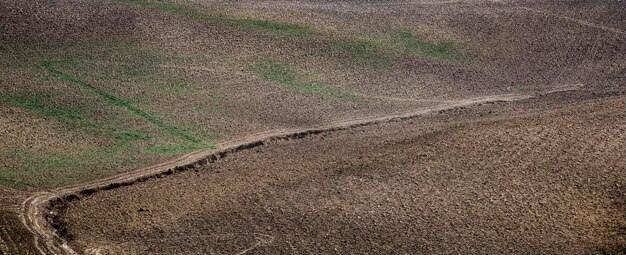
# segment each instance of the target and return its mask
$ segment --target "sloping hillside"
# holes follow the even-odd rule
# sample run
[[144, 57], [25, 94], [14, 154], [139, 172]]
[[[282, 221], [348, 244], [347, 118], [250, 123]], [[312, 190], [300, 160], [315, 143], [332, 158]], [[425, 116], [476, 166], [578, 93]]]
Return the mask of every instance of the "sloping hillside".
[[[217, 143], [252, 133], [280, 128], [304, 127], [359, 117], [403, 112], [458, 100], [505, 93], [531, 94], [564, 86], [583, 85], [586, 90], [603, 92], [623, 90], [625, 40], [618, 27], [613, 31], [592, 26], [561, 17], [560, 13], [545, 14], [527, 9], [553, 11], [555, 4], [532, 3], [523, 8], [515, 4], [474, 1], [454, 3], [412, 2], [257, 2], [155, 2], [139, 0], [87, 1], [49, 1], [43, 2], [3, 0], [0, 6], [0, 56], [1, 124], [4, 131], [0, 136], [1, 182], [5, 185], [21, 188], [72, 184], [159, 162], [190, 151], [215, 148]], [[623, 19], [623, 11], [607, 2], [599, 5], [597, 13]], [[563, 15], [579, 10], [566, 8]]]

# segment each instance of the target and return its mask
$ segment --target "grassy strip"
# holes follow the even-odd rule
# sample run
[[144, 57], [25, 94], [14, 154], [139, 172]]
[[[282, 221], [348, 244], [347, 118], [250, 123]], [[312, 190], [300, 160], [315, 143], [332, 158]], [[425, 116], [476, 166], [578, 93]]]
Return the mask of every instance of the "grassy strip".
[[147, 8], [153, 8], [165, 11], [197, 20], [207, 21], [215, 23], [229, 25], [245, 29], [258, 29], [276, 32], [282, 32], [299, 36], [307, 36], [312, 32], [309, 28], [294, 24], [289, 24], [253, 19], [241, 19], [212, 15], [207, 14], [192, 7], [174, 3], [162, 2], [153, 2], [141, 0], [112, 0], [113, 2], [126, 4], [130, 4]]
[[15, 175], [16, 170], [9, 168], [0, 168], [0, 185], [8, 187], [16, 188], [33, 187], [30, 183], [22, 181], [16, 180], [16, 173]]
[[[46, 150], [16, 149], [0, 152], [0, 162], [11, 162], [12, 166], [5, 166], [0, 173], [0, 183], [14, 187], [35, 186], [33, 187], [66, 185], [76, 183], [95, 174], [101, 174], [105, 172], [115, 171], [127, 165], [136, 163], [137, 161], [132, 155], [131, 150], [136, 150], [130, 143], [120, 147], [90, 148], [86, 148], [77, 153], [62, 153]], [[98, 166], [98, 173], [87, 171], [84, 169], [93, 169], [94, 166]]]
[[401, 32], [397, 34], [384, 36], [385, 43], [379, 42], [375, 43], [367, 40], [342, 38], [335, 35], [317, 32], [309, 27], [296, 24], [282, 23], [256, 19], [236, 18], [208, 14], [193, 6], [166, 2], [155, 2], [143, 0], [110, 0], [114, 2], [156, 9], [197, 20], [227, 25], [244, 29], [253, 29], [284, 33], [300, 37], [309, 37], [314, 35], [326, 43], [331, 49], [343, 52], [362, 63], [389, 65], [393, 57], [398, 54], [408, 54], [459, 62], [466, 62], [468, 58], [462, 55], [458, 44], [452, 41], [447, 41], [432, 43], [421, 40], [409, 32]]
[[385, 48], [378, 45], [362, 39], [356, 40], [352, 40], [340, 38], [329, 38], [327, 40], [328, 44], [332, 49], [347, 53], [351, 57], [362, 63], [369, 63], [374, 64], [389, 65], [391, 62], [391, 58], [388, 53], [385, 53]]
[[0, 160], [16, 164], [5, 168], [0, 173], [0, 179], [3, 184], [13, 187], [36, 186], [35, 182], [44, 181], [54, 182], [55, 180], [48, 175], [61, 174], [69, 170], [71, 159], [69, 156], [53, 152], [47, 151], [40, 153], [36, 153], [27, 149], [14, 149], [0, 153]]
[[258, 75], [260, 75], [263, 79], [275, 82], [292, 89], [313, 94], [325, 98], [331, 98], [338, 99], [341, 101], [355, 101], [359, 98], [355, 95], [337, 88], [329, 87], [319, 83], [310, 83], [298, 81], [295, 75], [290, 68], [286, 64], [280, 63], [271, 59], [257, 63], [254, 67], [254, 69]]
[[[207, 14], [193, 7], [174, 3], [162, 2], [153, 2], [141, 0], [111, 0], [118, 3], [130, 4], [147, 8], [152, 8], [157, 9], [197, 20], [220, 24], [228, 25], [244, 29], [255, 29], [276, 32], [281, 32], [300, 37], [308, 37], [316, 33], [310, 28], [296, 24], [290, 24], [254, 19], [239, 19]], [[376, 45], [364, 40], [354, 40], [342, 38], [336, 38], [332, 36], [325, 39], [326, 43], [333, 49], [345, 52], [351, 56], [363, 62], [368, 62], [388, 64], [390, 61], [389, 57], [383, 55], [381, 49]]]
[[26, 109], [46, 117], [51, 117], [66, 121], [70, 121], [70, 128], [73, 126], [78, 126], [97, 130], [99, 134], [104, 133], [118, 140], [126, 141], [131, 140], [149, 140], [153, 137], [132, 131], [122, 131], [111, 127], [107, 127], [86, 119], [80, 116], [80, 111], [72, 108], [52, 108], [42, 102], [44, 98], [48, 98], [48, 95], [35, 96], [35, 98], [30, 98], [23, 96], [6, 96], [2, 95], [0, 98], [0, 103], [8, 105], [11, 105]]
[[392, 40], [393, 47], [400, 47], [404, 53], [413, 54], [413, 55], [422, 56], [438, 59], [444, 59], [452, 61], [463, 62], [469, 60], [467, 57], [462, 55], [459, 45], [452, 41], [445, 41], [436, 43], [432, 43], [418, 39], [416, 36], [409, 32], [399, 32]]
[[[0, 95], [0, 103], [17, 106], [22, 108], [36, 112], [44, 116], [51, 117], [56, 117], [75, 120], [83, 120], [79, 115], [79, 109], [63, 108], [51, 108], [41, 102], [41, 100], [35, 99], [30, 99], [26, 97], [22, 96], [14, 96]], [[48, 98], [50, 95], [39, 95], [38, 98]]]
[[90, 85], [85, 82], [59, 71], [53, 67], [54, 61], [48, 60], [41, 62], [42, 67], [62, 80], [68, 82], [76, 84], [100, 96], [110, 103], [120, 107], [125, 108], [130, 112], [144, 119], [158, 127], [167, 133], [180, 139], [188, 142], [197, 143], [201, 141], [179, 131], [175, 127], [169, 126], [161, 122], [154, 117], [129, 103], [126, 102], [114, 96], [109, 94], [102, 90]]

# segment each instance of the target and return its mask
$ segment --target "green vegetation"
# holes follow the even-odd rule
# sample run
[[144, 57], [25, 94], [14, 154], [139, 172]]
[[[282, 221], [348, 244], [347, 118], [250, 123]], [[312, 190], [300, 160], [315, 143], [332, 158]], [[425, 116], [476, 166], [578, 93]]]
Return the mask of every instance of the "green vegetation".
[[[227, 25], [244, 29], [253, 29], [274, 32], [279, 32], [300, 37], [309, 37], [315, 34], [319, 37], [327, 37], [315, 32], [311, 28], [296, 24], [289, 24], [263, 20], [240, 18], [233, 18], [216, 15], [211, 15], [204, 12], [199, 8], [188, 5], [183, 5], [175, 3], [159, 2], [153, 2], [141, 0], [112, 0], [118, 3], [131, 4], [147, 8], [153, 8], [201, 21], [211, 22], [211, 23]], [[362, 62], [389, 63], [389, 58], [381, 54], [379, 47], [365, 40], [355, 40], [343, 38], [328, 37], [325, 41], [334, 49], [346, 52], [352, 57], [354, 57]]]
[[257, 63], [254, 67], [254, 69], [259, 76], [266, 80], [275, 82], [286, 87], [325, 98], [337, 99], [341, 101], [355, 101], [359, 98], [355, 95], [337, 88], [329, 87], [319, 83], [311, 83], [299, 81], [288, 65], [270, 59]]
[[[211, 141], [229, 134], [238, 135], [238, 127], [228, 130], [233, 123], [242, 123], [240, 109], [248, 109], [256, 103], [239, 101], [239, 94], [249, 86], [248, 74], [239, 72], [247, 67], [260, 78], [291, 91], [336, 102], [356, 103], [363, 107], [365, 101], [356, 94], [329, 83], [318, 82], [309, 71], [299, 68], [314, 66], [327, 71], [339, 69], [338, 73], [362, 70], [363, 64], [367, 68], [384, 68], [406, 57], [426, 57], [458, 62], [466, 61], [461, 44], [450, 41], [431, 42], [407, 32], [373, 33], [341, 28], [330, 29], [313, 24], [307, 25], [229, 16], [208, 7], [183, 2], [148, 0], [101, 0], [127, 6], [133, 12], [142, 7], [175, 18], [221, 25], [225, 27], [253, 33], [252, 37], [244, 36], [248, 41], [241, 43], [247, 47], [260, 47], [250, 52], [260, 52], [255, 56], [229, 50], [220, 52], [192, 47], [179, 48], [176, 39], [138, 45], [131, 39], [112, 36], [104, 39], [97, 36], [51, 44], [45, 40], [31, 42], [12, 40], [8, 43], [0, 37], [0, 105], [20, 107], [46, 125], [27, 127], [29, 132], [47, 132], [60, 125], [62, 130], [54, 130], [47, 148], [32, 148], [35, 141], [23, 146], [12, 143], [15, 148], [4, 148], [0, 156], [0, 184], [12, 186], [53, 186], [69, 184], [114, 172], [124, 168], [147, 164], [169, 156], [197, 150], [217, 148]], [[21, 111], [7, 111], [9, 120], [23, 120]], [[274, 47], [299, 51], [292, 55], [287, 51], [267, 50]], [[75, 142], [67, 137], [77, 137], [86, 141]], [[301, 64], [291, 57], [304, 56]], [[340, 64], [336, 66], [322, 67], [327, 62]], [[332, 11], [326, 15], [342, 16]], [[244, 92], [257, 91], [257, 86]], [[288, 63], [276, 60], [291, 59]], [[230, 70], [235, 70], [237, 75], [231, 75]]]
[[40, 93], [33, 96], [32, 95], [33, 99], [23, 96], [19, 96], [14, 95], [10, 96], [6, 95], [0, 95], [0, 103], [16, 106], [39, 113], [40, 114], [47, 117], [56, 117], [66, 119], [79, 120], [83, 119], [79, 116], [82, 111], [78, 108], [53, 108], [49, 107], [41, 102], [43, 98], [48, 101], [52, 97], [48, 94]]
[[146, 77], [142, 82], [151, 84], [151, 88], [153, 92], [162, 95], [174, 95], [178, 96], [193, 93], [193, 88], [199, 86], [191, 82], [180, 78], [170, 77], [158, 77], [158, 79], [154, 79], [153, 77]]
[[[434, 43], [421, 39], [409, 32], [399, 32], [396, 34], [365, 34], [353, 31], [352, 34], [360, 39], [350, 39], [333, 37], [327, 38], [327, 41], [332, 48], [348, 54], [349, 56], [363, 64], [381, 64], [384, 66], [391, 64], [393, 59], [402, 56], [409, 56], [426, 57], [436, 59], [442, 59], [454, 62], [468, 62], [471, 58], [463, 53], [462, 45], [456, 42], [448, 40]], [[345, 33], [351, 33], [347, 30]]]
[[26, 184], [19, 182], [16, 178], [17, 171], [11, 168], [5, 167], [0, 167], [0, 185], [10, 187], [17, 188], [27, 186]]
[[174, 3], [162, 2], [155, 2], [140, 0], [112, 0], [113, 2], [126, 4], [130, 4], [147, 8], [153, 8], [201, 21], [206, 21], [218, 24], [222, 24], [237, 27], [243, 29], [256, 29], [277, 32], [281, 32], [297, 36], [306, 36], [310, 35], [311, 31], [310, 29], [296, 24], [290, 24], [254, 19], [245, 19], [231, 18], [218, 15], [211, 15], [204, 12], [200, 9], [196, 7]]
[[[115, 171], [116, 167], [136, 163], [136, 160], [128, 155], [128, 152], [132, 150], [133, 146], [126, 146], [111, 148], [93, 148], [87, 149], [75, 154], [70, 154], [54, 152], [45, 150], [41, 151], [26, 149], [14, 149], [0, 153], [0, 161], [13, 163], [13, 167], [3, 167], [0, 172], [0, 185], [4, 185], [12, 187], [41, 186], [53, 186], [66, 185], [78, 182], [90, 177], [103, 175], [111, 171]], [[98, 166], [97, 172], [93, 171], [94, 166]]]
[[112, 104], [126, 109], [132, 113], [143, 118], [161, 129], [167, 133], [188, 142], [197, 143], [201, 141], [183, 133], [175, 127], [164, 124], [151, 115], [138, 108], [131, 104], [105, 92], [105, 91], [90, 85], [76, 78], [59, 71], [53, 67], [54, 61], [46, 60], [41, 63], [42, 67], [62, 80], [71, 83], [79, 85], [87, 90], [100, 96], [110, 103]]
[[152, 137], [133, 131], [122, 131], [118, 129], [99, 124], [82, 117], [82, 109], [74, 107], [75, 108], [65, 107], [57, 107], [57, 108], [49, 106], [52, 96], [44, 93], [40, 93], [29, 96], [11, 95], [0, 95], [0, 103], [3, 104], [15, 106], [23, 108], [45, 117], [51, 117], [59, 120], [66, 124], [65, 127], [70, 129], [77, 128], [83, 128], [94, 131], [92, 133], [100, 135], [106, 135], [114, 138], [119, 141], [138, 140], [148, 140]]
[[143, 62], [140, 64], [131, 64], [113, 65], [110, 69], [106, 69], [105, 76], [99, 79], [102, 80], [112, 80], [121, 85], [128, 86], [137, 86], [144, 87], [150, 90], [150, 92], [160, 96], [179, 96], [193, 93], [195, 89], [196, 89], [202, 86], [197, 83], [178, 76], [171, 75], [165, 70], [163, 70], [157, 66], [148, 64]]
[[459, 45], [452, 41], [445, 41], [436, 43], [432, 43], [421, 40], [411, 33], [409, 32], [399, 32], [391, 41], [393, 45], [390, 47], [396, 48], [400, 48], [402, 53], [410, 54], [438, 59], [443, 59], [462, 62], [468, 60], [467, 57], [462, 55]]
[[451, 41], [446, 41], [433, 43], [421, 40], [411, 33], [403, 31], [393, 35], [379, 35], [371, 40], [360, 38], [343, 38], [333, 34], [318, 32], [311, 28], [301, 25], [254, 19], [228, 17], [207, 13], [196, 6], [165, 2], [156, 2], [141, 0], [111, 0], [117, 3], [129, 4], [146, 8], [152, 8], [201, 21], [232, 26], [237, 28], [277, 32], [299, 37], [307, 38], [315, 36], [315, 39], [320, 39], [333, 49], [345, 53], [360, 64], [376, 64], [389, 65], [394, 55], [403, 54], [462, 62], [466, 62], [469, 58], [463, 55], [458, 43]]
[[[138, 88], [146, 89], [151, 93], [144, 96], [156, 95], [161, 96], [179, 96], [193, 93], [195, 89], [203, 87], [195, 82], [176, 75], [172, 75], [157, 64], [141, 58], [127, 60], [131, 63], [101, 62], [97, 63], [83, 62], [79, 65], [75, 65], [67, 69], [87, 74], [91, 78], [100, 82], [112, 83], [108, 87], [118, 89], [134, 87]], [[137, 98], [127, 99], [127, 102], [140, 102], [143, 104], [150, 104], [150, 97], [145, 98]]]
[[[85, 144], [69, 142], [58, 148], [34, 148], [17, 146], [0, 151], [0, 185], [18, 188], [67, 185], [110, 174], [126, 168], [158, 162], [163, 157], [201, 149], [216, 149], [211, 142], [215, 136], [208, 125], [187, 120], [185, 126], [173, 126], [165, 123], [176, 123], [180, 121], [180, 113], [218, 109], [220, 103], [207, 101], [197, 108], [190, 109], [182, 104], [162, 105], [162, 101], [153, 102], [155, 98], [191, 95], [197, 89], [206, 87], [184, 77], [169, 73], [159, 66], [164, 64], [175, 65], [190, 59], [184, 57], [166, 55], [156, 51], [142, 49], [117, 41], [96, 42], [32, 54], [37, 46], [26, 44], [14, 47], [20, 51], [1, 54], [0, 58], [9, 61], [19, 58], [22, 64], [15, 69], [16, 76], [6, 68], [0, 68], [0, 104], [19, 107], [35, 115], [60, 123], [63, 127], [61, 134], [88, 140]], [[174, 113], [170, 111], [172, 107], [181, 109]], [[29, 86], [18, 86], [27, 80]], [[198, 126], [197, 130], [189, 127]]]
[[378, 45], [368, 41], [360, 39], [359, 40], [355, 40], [339, 38], [330, 38], [328, 42], [331, 48], [347, 53], [349, 57], [356, 59], [359, 64], [376, 64], [389, 65], [391, 62], [391, 58], [390, 54], [386, 53], [384, 48]]
[[221, 116], [227, 115], [225, 111], [222, 107], [223, 106], [224, 102], [232, 100], [232, 99], [223, 94], [216, 94], [218, 95], [214, 95], [211, 97], [210, 108], [209, 106], [210, 111], [214, 114], [223, 115]]
[[[172, 126], [165, 123], [177, 123], [180, 119], [165, 106], [151, 102], [156, 98], [164, 96], [189, 95], [201, 86], [192, 81], [163, 71], [161, 64], [175, 64], [189, 60], [184, 57], [165, 55], [142, 49], [120, 42], [87, 43], [83, 45], [33, 53], [38, 45], [18, 44], [9, 49], [19, 49], [4, 53], [8, 46], [3, 46], [0, 58], [11, 64], [18, 58], [21, 64], [14, 69], [0, 68], [0, 105], [19, 107], [36, 116], [59, 123], [63, 128], [60, 132], [63, 136], [85, 139], [86, 143], [68, 141], [57, 148], [34, 148], [17, 146], [0, 150], [0, 185], [18, 188], [33, 187], [49, 187], [67, 185], [110, 174], [126, 168], [133, 168], [141, 165], [155, 163], [164, 157], [199, 149], [216, 149], [211, 142], [215, 135], [208, 132], [206, 123], [196, 125], [203, 129], [193, 130], [188, 126]], [[138, 96], [117, 96], [130, 90], [139, 91]], [[146, 101], [145, 105], [138, 105], [133, 102], [139, 99]], [[191, 109], [181, 108], [183, 113]], [[200, 107], [195, 111], [208, 110]], [[87, 77], [89, 82], [78, 77]], [[202, 139], [197, 139], [195, 135], [201, 135]], [[34, 125], [33, 130], [40, 130]]]

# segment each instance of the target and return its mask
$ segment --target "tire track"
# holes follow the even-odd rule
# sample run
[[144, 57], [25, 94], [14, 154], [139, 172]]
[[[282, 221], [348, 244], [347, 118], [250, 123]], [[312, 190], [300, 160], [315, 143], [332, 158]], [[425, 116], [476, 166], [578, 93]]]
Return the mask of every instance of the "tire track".
[[4, 217], [3, 218], [3, 225], [4, 225], [1, 229], [2, 233], [0, 233], [0, 241], [2, 246], [0, 247], [0, 251], [2, 251], [4, 255], [5, 254], [12, 254], [11, 251], [18, 251], [18, 249], [15, 243], [12, 239], [8, 231], [7, 230], [8, 223]]
[[16, 216], [20, 213], [19, 201], [25, 197], [23, 192], [12, 188], [4, 187], [0, 186], [0, 204], [2, 204], [2, 208], [0, 210], [0, 254], [4, 255], [21, 254], [25, 254], [29, 252], [22, 249], [25, 244], [16, 242], [19, 241], [19, 237], [13, 235], [16, 231], [15, 221], [10, 220], [10, 216]]
[[159, 178], [190, 169], [196, 168], [219, 159], [229, 154], [263, 145], [265, 142], [277, 140], [299, 139], [310, 135], [337, 131], [413, 118], [435, 112], [457, 108], [499, 102], [510, 102], [530, 99], [539, 96], [555, 93], [578, 90], [581, 85], [569, 85], [559, 87], [533, 95], [513, 94], [505, 94], [466, 99], [444, 104], [438, 106], [400, 113], [362, 117], [349, 120], [333, 122], [306, 128], [280, 129], [256, 133], [239, 139], [221, 143], [218, 151], [202, 150], [189, 153], [176, 159], [149, 167], [103, 179], [54, 189], [48, 191], [38, 192], [27, 199], [21, 204], [20, 218], [26, 227], [34, 236], [36, 248], [43, 254], [77, 254], [56, 232], [47, 221], [45, 213], [49, 213], [46, 209], [54, 200], [61, 201], [72, 196], [87, 196], [99, 191], [112, 189], [155, 178]]
[[2, 235], [4, 232], [4, 227], [2, 227], [3, 233], [0, 233], [0, 254], [9, 254], [9, 250], [10, 251], [6, 241], [4, 241], [3, 237], [2, 239], [3, 235]]
[[528, 7], [520, 6], [519, 9], [525, 10], [531, 12], [548, 16], [553, 16], [558, 18], [576, 23], [583, 26], [599, 29], [604, 31], [613, 33], [617, 34], [626, 35], [626, 31], [594, 23], [588, 21], [575, 18], [561, 15], [553, 13], [548, 11], [540, 10]]

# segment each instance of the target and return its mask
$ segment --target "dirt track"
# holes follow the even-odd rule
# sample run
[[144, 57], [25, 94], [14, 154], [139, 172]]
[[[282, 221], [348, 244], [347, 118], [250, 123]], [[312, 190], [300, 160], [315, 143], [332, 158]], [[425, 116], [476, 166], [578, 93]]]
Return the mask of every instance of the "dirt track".
[[460, 252], [497, 254], [508, 253], [523, 254], [530, 250], [540, 253], [596, 254], [620, 252], [626, 243], [623, 192], [624, 180], [623, 141], [623, 97], [581, 103], [566, 107], [495, 118], [487, 121], [466, 122], [474, 107], [458, 112], [461, 123], [430, 126], [427, 122], [409, 120], [321, 134], [290, 142], [266, 141], [269, 145], [242, 151], [196, 170], [93, 194], [79, 199], [68, 197], [71, 201], [61, 214], [73, 246], [84, 250], [131, 254], [159, 254], [238, 253], [273, 254], [277, 253], [412, 252], [443, 254]]
[[[216, 153], [206, 150], [194, 152], [174, 160], [140, 170], [93, 182], [55, 189], [47, 192], [40, 192], [30, 197], [22, 203], [23, 222], [34, 235], [38, 249], [44, 253], [62, 254], [66, 253], [76, 254], [66, 243], [59, 245], [56, 235], [49, 226], [41, 212], [47, 207], [50, 202], [59, 197], [66, 197], [71, 194], [79, 194], [87, 190], [96, 190], [116, 184], [131, 183], [141, 178], [157, 176], [180, 166], [193, 165], [203, 161], [209, 156]], [[239, 147], [243, 147], [263, 141], [303, 134], [327, 132], [392, 121], [460, 107], [487, 103], [512, 101], [528, 99], [534, 97], [529, 95], [508, 94], [465, 100], [437, 107], [386, 116], [377, 116], [362, 118], [303, 129], [291, 130], [278, 130], [260, 133], [241, 139], [220, 144], [224, 151], [235, 150]], [[548, 94], [576, 90], [580, 86], [566, 86], [554, 90], [543, 92], [543, 94]]]
[[[163, 65], [185, 75], [200, 77], [200, 81], [214, 81], [225, 82], [226, 91], [203, 91], [208, 94], [227, 92], [246, 104], [238, 110], [240, 119], [230, 122], [212, 118], [210, 114], [195, 115], [187, 112], [174, 112], [185, 120], [196, 120], [199, 115], [205, 117], [199, 124], [215, 124], [218, 131], [231, 132], [232, 137], [244, 137], [219, 144], [221, 149], [258, 146], [257, 141], [285, 137], [302, 137], [309, 133], [346, 129], [454, 108], [503, 100], [523, 100], [531, 96], [507, 95], [503, 98], [478, 96], [514, 91], [538, 91], [560, 84], [585, 83], [589, 93], [605, 93], [624, 90], [624, 12], [621, 4], [602, 0], [597, 5], [564, 1], [547, 2], [535, 1], [492, 1], [394, 1], [390, 3], [360, 3], [356, 1], [328, 5], [326, 1], [311, 1], [294, 5], [287, 1], [260, 4], [254, 0], [223, 3], [229, 6], [249, 5], [250, 9], [242, 8], [242, 16], [290, 22], [313, 23], [331, 27], [369, 31], [379, 31], [397, 27], [412, 28], [430, 35], [434, 41], [443, 39], [458, 40], [474, 45], [489, 60], [472, 66], [466, 66], [417, 58], [404, 59], [389, 69], [367, 68], [331, 75], [323, 68], [346, 60], [340, 58], [311, 63], [299, 68], [312, 69], [324, 74], [322, 82], [356, 90], [354, 94], [383, 103], [363, 112], [338, 104], [323, 105], [313, 98], [287, 92], [289, 99], [277, 102], [274, 95], [285, 93], [277, 86], [268, 86], [268, 82], [240, 79], [240, 68], [218, 66], [214, 63], [199, 63], [181, 68]], [[169, 51], [185, 54], [210, 51], [231, 53], [245, 62], [255, 60], [257, 56], [249, 52], [272, 52], [288, 60], [297, 60], [313, 52], [323, 52], [325, 48], [316, 43], [286, 42], [254, 33], [241, 33], [218, 26], [208, 25], [159, 11], [98, 2], [88, 4], [86, 10], [81, 1], [55, 1], [50, 5], [24, 1], [0, 0], [0, 31], [10, 40], [40, 40], [44, 48], [55, 48], [74, 40], [127, 37], [141, 45], [151, 45], [156, 48], [167, 45]], [[92, 182], [35, 193], [18, 208], [2, 208], [12, 213], [0, 215], [4, 222], [0, 229], [0, 253], [30, 248], [31, 241], [16, 223], [15, 210], [23, 214], [21, 220], [34, 235], [38, 251], [58, 254], [73, 253], [69, 247], [60, 245], [45, 219], [46, 205], [51, 199], [82, 191], [92, 192], [102, 188], [109, 189], [151, 176], [169, 175], [176, 166], [192, 164], [210, 155], [212, 151], [198, 151], [158, 165]], [[241, 252], [253, 251], [276, 241], [273, 236], [253, 235], [250, 243], [242, 246]], [[27, 84], [33, 75], [17, 72], [18, 76], [8, 76], [16, 84]], [[18, 204], [27, 195], [21, 193], [15, 196], [11, 195], [3, 204]], [[25, 134], [39, 133], [44, 138], [29, 139], [37, 145], [50, 134], [34, 128]], [[399, 109], [426, 109], [399, 114], [384, 115]], [[344, 121], [347, 116], [366, 116], [374, 111], [380, 115]], [[345, 28], [345, 18], [364, 21]], [[75, 24], [74, 17], [88, 17], [83, 24]], [[588, 11], [587, 7], [609, 6], [610, 8]], [[193, 40], [171, 31], [193, 34]], [[48, 146], [54, 147], [66, 141], [48, 142]], [[546, 94], [574, 88], [564, 86]], [[6, 143], [23, 145], [17, 138]], [[276, 52], [272, 49], [288, 49], [295, 52]], [[27, 123], [24, 129], [41, 126]], [[444, 8], [427, 8], [448, 3]], [[431, 108], [425, 107], [434, 103], [444, 103]], [[284, 126], [305, 128], [276, 129]], [[67, 47], [68, 52], [74, 51], [75, 45]], [[17, 10], [40, 10], [22, 13]], [[259, 130], [270, 130], [262, 133], [253, 133]], [[208, 45], [195, 45], [201, 41]]]

